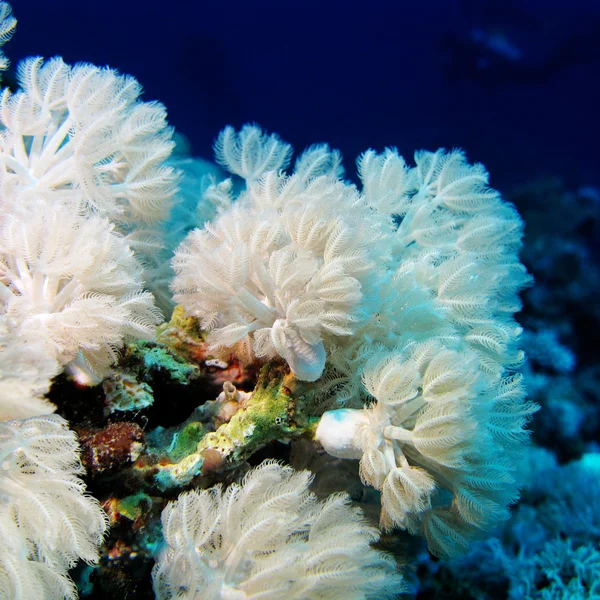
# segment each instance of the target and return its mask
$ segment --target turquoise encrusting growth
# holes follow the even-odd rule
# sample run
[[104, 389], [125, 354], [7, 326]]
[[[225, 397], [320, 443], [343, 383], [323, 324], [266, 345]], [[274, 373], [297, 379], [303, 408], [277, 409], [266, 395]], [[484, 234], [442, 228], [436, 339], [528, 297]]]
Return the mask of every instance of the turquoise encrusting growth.
[[136, 365], [137, 369], [146, 376], [150, 373], [158, 372], [156, 376], [165, 379], [171, 379], [175, 382], [184, 385], [188, 384], [200, 375], [198, 367], [186, 362], [176, 355], [170, 348], [151, 342], [140, 341], [128, 346], [126, 356], [123, 362], [124, 368], [136, 368], [132, 365]]

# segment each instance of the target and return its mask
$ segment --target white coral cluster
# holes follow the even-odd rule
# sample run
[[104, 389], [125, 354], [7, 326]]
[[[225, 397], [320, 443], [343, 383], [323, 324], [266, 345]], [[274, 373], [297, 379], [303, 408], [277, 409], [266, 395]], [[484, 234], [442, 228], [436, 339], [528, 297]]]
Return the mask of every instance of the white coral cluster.
[[98, 560], [98, 546], [107, 527], [107, 518], [96, 500], [85, 494], [85, 485], [79, 477], [83, 470], [78, 457], [78, 444], [76, 434], [68, 429], [66, 420], [54, 415], [0, 423], [0, 537], [2, 545], [0, 556], [0, 600], [29, 600], [36, 598], [47, 600], [77, 599], [76, 586], [67, 574], [80, 558], [90, 563]]
[[[0, 2], [0, 48], [8, 41], [12, 38], [16, 25], [16, 20], [12, 15], [12, 8], [7, 2]], [[0, 73], [8, 68], [9, 62], [4, 54], [0, 49]]]
[[166, 111], [160, 103], [139, 101], [141, 86], [133, 77], [123, 76], [110, 69], [87, 64], [67, 65], [60, 59], [26, 58], [18, 67], [19, 90], [14, 94], [6, 87], [0, 99], [1, 131], [0, 152], [2, 204], [38, 205], [42, 199], [51, 204], [69, 204], [75, 210], [93, 211], [117, 221], [152, 221], [166, 216], [170, 199], [175, 192], [173, 169], [162, 165], [172, 150], [172, 130], [165, 124]]
[[[523, 359], [514, 314], [521, 306], [517, 295], [530, 279], [518, 259], [522, 225], [516, 211], [489, 188], [485, 168], [468, 164], [461, 151], [417, 152], [413, 169], [392, 148], [379, 155], [369, 149], [357, 162], [363, 189], [343, 180], [340, 154], [324, 145], [309, 147], [286, 174], [292, 147], [254, 125], [238, 132], [228, 126], [215, 146], [217, 161], [245, 183], [216, 180], [202, 193], [217, 214], [212, 222], [188, 234], [173, 258], [175, 300], [200, 319], [214, 352], [233, 347], [253, 359], [282, 358], [299, 379], [315, 383], [315, 405], [345, 407], [324, 413], [316, 436], [334, 456], [359, 459], [362, 479], [382, 492], [381, 528], [401, 527], [425, 536], [433, 553], [447, 556], [465, 547], [475, 532], [506, 516], [507, 506], [517, 495], [513, 461], [526, 435], [524, 425], [536, 407], [524, 401], [524, 391], [514, 370]], [[106, 522], [98, 504], [85, 495], [75, 437], [59, 417], [40, 416], [54, 409], [44, 398], [51, 378], [65, 368], [103, 374], [128, 336], [149, 337], [159, 317], [133, 251], [152, 253], [161, 246], [156, 222], [165, 217], [176, 190], [176, 173], [165, 162], [173, 145], [162, 104], [140, 102], [140, 84], [109, 69], [31, 57], [18, 67], [19, 91], [4, 90], [0, 98], [0, 420], [17, 419], [0, 424], [0, 598], [73, 598], [76, 591], [66, 572], [80, 558], [93, 562]], [[244, 484], [185, 494], [164, 510], [163, 525], [167, 546], [153, 573], [158, 598], [385, 598], [401, 591], [393, 560], [370, 547], [379, 535], [340, 494], [320, 503], [307, 489], [311, 477], [268, 461], [247, 475]], [[10, 38], [15, 25], [9, 6], [0, 1], [0, 47]], [[0, 71], [8, 64], [0, 52]]]
[[409, 170], [393, 150], [378, 156], [370, 150], [360, 159], [359, 169], [367, 196], [373, 204], [378, 202], [397, 216], [400, 222], [392, 237], [396, 264], [389, 284], [384, 285], [384, 302], [375, 318], [359, 334], [359, 338], [334, 352], [330, 375], [325, 381], [328, 390], [340, 391], [344, 399], [356, 400], [362, 390], [373, 400], [366, 409], [325, 412], [316, 434], [328, 451], [336, 456], [359, 458], [362, 481], [382, 491], [381, 527], [388, 529], [397, 526], [426, 536], [431, 551], [439, 555], [451, 555], [467, 547], [472, 534], [508, 516], [506, 506], [516, 499], [515, 458], [527, 436], [524, 425], [537, 407], [525, 401], [525, 390], [514, 370], [524, 358], [518, 344], [521, 332], [512, 315], [520, 308], [518, 293], [530, 280], [518, 258], [523, 226], [516, 211], [487, 186], [487, 174], [481, 165], [470, 166], [460, 152], [416, 153], [416, 167]]
[[207, 490], [187, 492], [165, 508], [162, 515], [163, 531], [167, 546], [159, 558], [153, 572], [155, 594], [159, 600], [178, 598], [183, 600], [262, 599], [344, 600], [381, 599], [394, 597], [402, 591], [402, 580], [391, 557], [370, 547], [379, 537], [379, 531], [367, 524], [360, 510], [352, 507], [344, 494], [334, 494], [325, 501], [320, 501], [307, 489], [311, 479], [309, 471], [298, 472], [267, 460], [248, 473], [241, 485], [234, 484], [223, 490], [220, 485]]
[[97, 372], [101, 372], [113, 362], [125, 336], [150, 337], [158, 318], [151, 294], [143, 291], [141, 283], [141, 268], [124, 240], [106, 219], [98, 217], [84, 218], [60, 203], [50, 212], [32, 212], [25, 218], [15, 215], [5, 215], [0, 226], [0, 302], [2, 330], [0, 352], [4, 366], [0, 368], [3, 389], [0, 404], [0, 418], [16, 418], [51, 411], [52, 406], [38, 407], [40, 401], [26, 395], [32, 379], [28, 374], [32, 368], [38, 371], [33, 379], [46, 382], [66, 365], [79, 358]]
[[385, 232], [389, 225], [385, 216], [374, 210], [355, 187], [340, 180], [340, 156], [325, 146], [310, 147], [296, 162], [294, 173], [288, 176], [280, 170], [289, 160], [290, 148], [276, 137], [263, 135], [257, 127], [245, 126], [237, 137], [230, 127], [222, 133], [216, 145], [217, 157], [230, 171], [245, 176], [247, 186], [233, 205], [202, 230], [195, 229], [177, 250], [173, 263], [176, 274], [173, 285], [176, 301], [182, 304], [188, 313], [200, 317], [203, 326], [210, 331], [209, 341], [215, 349], [243, 342], [253, 356], [271, 358], [277, 356], [284, 358], [298, 378], [313, 382], [321, 376], [325, 367], [327, 348], [335, 339], [353, 335], [369, 318], [377, 305], [379, 280], [384, 274], [389, 252]]
[[13, 93], [6, 87], [0, 99], [0, 326], [0, 355], [5, 366], [0, 367], [2, 386], [0, 417], [11, 418], [51, 412], [52, 406], [42, 400], [50, 379], [68, 365], [92, 375], [102, 374], [114, 360], [116, 350], [128, 336], [149, 337], [160, 318], [151, 294], [144, 291], [141, 266], [134, 257], [126, 236], [132, 229], [164, 217], [176, 188], [175, 171], [163, 164], [172, 149], [171, 130], [166, 126], [164, 106], [139, 101], [141, 89], [135, 79], [83, 63], [71, 68], [58, 57], [45, 62], [39, 58], [28, 58], [18, 68], [19, 91]]
[[[164, 217], [176, 188], [174, 170], [163, 165], [173, 147], [163, 105], [139, 101], [140, 87], [134, 78], [120, 76], [114, 71], [83, 64], [71, 68], [60, 59], [29, 58], [18, 66], [18, 91], [4, 89], [0, 98], [0, 501], [0, 598], [13, 600], [77, 598], [77, 590], [67, 572], [80, 559], [95, 563], [107, 520], [98, 502], [85, 494], [77, 438], [60, 416], [45, 416], [56, 408], [45, 399], [52, 378], [65, 368], [92, 376], [104, 373], [127, 337], [151, 337], [160, 317], [150, 293], [143, 290], [142, 266], [136, 259], [126, 237], [135, 228]], [[10, 38], [16, 24], [9, 5], [0, 1], [0, 46]], [[0, 71], [9, 64], [0, 52]]]
[[324, 415], [316, 435], [327, 450], [339, 457], [361, 459], [362, 480], [382, 491], [382, 528], [401, 527], [426, 535], [432, 552], [445, 556], [465, 547], [470, 535], [507, 515], [506, 507], [518, 495], [512, 459], [526, 436], [523, 426], [536, 407], [524, 401], [525, 392], [513, 370], [524, 360], [519, 345], [521, 330], [512, 317], [520, 308], [519, 291], [531, 280], [518, 259], [523, 226], [516, 211], [488, 186], [488, 175], [482, 165], [470, 165], [460, 151], [418, 152], [412, 169], [392, 148], [379, 155], [369, 149], [357, 162], [363, 190], [341, 180], [340, 156], [323, 146], [312, 147], [299, 158], [291, 175], [281, 171], [290, 161], [291, 149], [275, 136], [266, 136], [255, 126], [246, 126], [238, 133], [227, 127], [216, 143], [217, 158], [229, 171], [244, 178], [247, 186], [212, 223], [192, 232], [176, 252], [174, 291], [188, 313], [200, 317], [214, 348], [243, 343], [253, 357], [282, 357], [300, 380], [317, 381], [317, 402], [358, 408]]

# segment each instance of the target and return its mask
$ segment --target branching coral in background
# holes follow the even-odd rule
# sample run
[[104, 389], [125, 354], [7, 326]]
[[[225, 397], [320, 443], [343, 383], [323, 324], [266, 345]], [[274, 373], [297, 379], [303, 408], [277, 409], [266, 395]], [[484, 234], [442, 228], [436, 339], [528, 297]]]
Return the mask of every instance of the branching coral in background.
[[587, 454], [581, 460], [558, 466], [554, 454], [542, 448], [531, 447], [524, 451], [520, 474], [524, 482], [523, 497], [509, 521], [500, 525], [494, 538], [473, 543], [466, 555], [434, 562], [423, 556], [420, 597], [453, 598], [458, 594], [466, 599], [479, 600], [501, 597], [511, 600], [568, 600], [597, 598], [600, 592], [600, 554], [597, 547], [600, 536], [600, 509], [591, 499], [597, 497], [600, 491], [600, 482], [598, 478], [599, 454]]
[[600, 437], [599, 380], [596, 340], [600, 334], [600, 303], [597, 298], [600, 287], [600, 273], [597, 248], [600, 237], [600, 191], [595, 186], [583, 186], [576, 190], [568, 189], [558, 177], [548, 177], [533, 180], [514, 189], [512, 197], [527, 221], [524, 249], [522, 259], [536, 279], [536, 285], [524, 294], [525, 308], [522, 319], [525, 330], [524, 346], [528, 359], [523, 368], [529, 396], [540, 404], [542, 409], [532, 425], [534, 439], [538, 443], [552, 449], [562, 461], [575, 459], [588, 449], [595, 448]]
[[83, 469], [79, 460], [77, 438], [61, 417], [53, 415], [0, 423], [0, 537], [3, 541], [0, 556], [0, 600], [29, 600], [33, 598], [48, 600], [72, 599], [77, 597], [75, 585], [67, 574], [79, 558], [91, 563], [98, 560], [98, 548], [107, 525], [107, 518], [96, 500], [85, 494], [85, 486], [79, 477]]
[[311, 478], [308, 471], [299, 472], [268, 460], [247, 474], [241, 485], [234, 484], [225, 490], [218, 486], [208, 490], [187, 492], [165, 508], [162, 519], [164, 535], [168, 546], [159, 558], [153, 573], [155, 593], [159, 599], [216, 600], [224, 598], [299, 599], [356, 600], [370, 598], [385, 599], [402, 592], [402, 577], [396, 572], [394, 559], [370, 547], [379, 537], [377, 530], [367, 525], [361, 511], [351, 507], [345, 494], [334, 494], [323, 503], [307, 490]]

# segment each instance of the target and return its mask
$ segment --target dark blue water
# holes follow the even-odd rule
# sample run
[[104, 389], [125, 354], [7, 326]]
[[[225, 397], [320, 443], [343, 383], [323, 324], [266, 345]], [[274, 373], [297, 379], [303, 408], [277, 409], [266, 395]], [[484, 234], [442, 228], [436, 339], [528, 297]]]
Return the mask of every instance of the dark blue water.
[[[414, 2], [375, 1], [352, 4], [319, 0], [230, 2], [165, 2], [130, 0], [96, 2], [18, 0], [12, 4], [20, 25], [6, 52], [13, 60], [30, 55], [61, 55], [68, 63], [82, 60], [113, 67], [137, 77], [146, 89], [147, 98], [159, 99], [167, 105], [172, 124], [188, 136], [196, 153], [209, 157], [212, 140], [225, 123], [238, 126], [252, 120], [278, 133], [298, 149], [321, 140], [341, 149], [350, 168], [357, 154], [369, 147], [397, 146], [405, 156], [417, 148], [464, 147], [470, 159], [485, 162], [496, 184], [515, 183], [537, 174], [552, 173], [581, 182], [597, 182], [600, 90], [596, 80], [600, 64], [600, 3], [593, 0], [564, 2], [478, 0]], [[519, 50], [521, 58], [505, 65], [500, 54], [486, 50], [489, 39]], [[484, 37], [479, 46], [469, 43], [477, 35]]]

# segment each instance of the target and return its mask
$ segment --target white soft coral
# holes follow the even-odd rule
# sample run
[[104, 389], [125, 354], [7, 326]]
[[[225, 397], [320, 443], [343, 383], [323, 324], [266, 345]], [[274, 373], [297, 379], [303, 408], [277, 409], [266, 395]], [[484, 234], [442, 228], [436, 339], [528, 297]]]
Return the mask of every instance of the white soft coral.
[[[503, 202], [497, 192], [487, 186], [488, 175], [482, 165], [469, 165], [461, 152], [416, 153], [416, 167], [409, 170], [394, 150], [388, 150], [380, 156], [369, 150], [358, 163], [368, 201], [396, 215], [399, 223], [390, 240], [396, 264], [394, 276], [383, 287], [384, 298], [378, 317], [358, 332], [363, 339], [337, 353], [325, 383], [349, 387], [340, 375], [356, 384], [359, 374], [368, 396], [377, 400], [364, 409], [326, 412], [316, 433], [326, 449], [335, 456], [359, 458], [362, 480], [382, 491], [381, 526], [387, 528], [398, 526], [426, 536], [432, 553], [447, 556], [467, 547], [471, 535], [507, 516], [507, 505], [517, 497], [517, 484], [513, 478], [514, 458], [526, 437], [525, 424], [537, 406], [524, 400], [525, 390], [512, 371], [523, 359], [518, 344], [521, 330], [512, 316], [520, 307], [518, 292], [530, 279], [518, 258], [523, 225], [513, 207]], [[344, 364], [355, 356], [371, 357], [356, 366], [353, 379]]]
[[[134, 78], [119, 75], [116, 71], [87, 64], [68, 66], [60, 59], [27, 58], [18, 67], [19, 90], [4, 89], [0, 98], [0, 359], [0, 419], [21, 417], [50, 412], [54, 407], [43, 399], [52, 377], [77, 358], [87, 375], [102, 374], [115, 357], [117, 349], [127, 337], [150, 337], [160, 316], [153, 306], [151, 295], [143, 290], [142, 270], [122, 234], [131, 235], [131, 246], [146, 235], [138, 229], [166, 217], [176, 188], [177, 172], [165, 163], [173, 146], [164, 107], [157, 102], [140, 102], [141, 87]], [[15, 23], [7, 4], [0, 3], [0, 45], [10, 37]]]
[[[16, 25], [16, 20], [12, 15], [12, 10], [10, 5], [5, 2], [0, 2], [0, 48], [8, 41], [12, 38]], [[9, 65], [9, 61], [0, 49], [0, 72], [7, 69]]]
[[164, 107], [158, 103], [139, 102], [141, 87], [134, 78], [119, 75], [114, 71], [83, 63], [70, 68], [58, 57], [45, 62], [40, 58], [27, 58], [18, 67], [19, 92], [13, 93], [6, 87], [0, 99], [0, 206], [8, 202], [23, 204], [41, 198], [53, 203], [65, 203], [74, 198], [76, 206], [82, 205], [114, 220], [149, 222], [167, 216], [170, 199], [176, 191], [174, 170], [163, 164], [173, 148], [171, 129], [166, 126]]
[[[244, 339], [257, 357], [282, 356], [299, 379], [314, 381], [320, 377], [325, 367], [326, 349], [336, 338], [352, 335], [371, 314], [378, 298], [375, 282], [385, 263], [386, 251], [383, 232], [388, 223], [385, 218], [372, 209], [354, 187], [339, 181], [339, 156], [322, 146], [312, 147], [297, 161], [295, 173], [289, 176], [271, 170], [259, 177], [250, 151], [243, 152], [244, 144], [252, 142], [257, 164], [265, 166], [281, 165], [289, 153], [285, 148], [277, 150], [281, 142], [265, 139], [255, 127], [242, 129], [234, 158], [220, 160], [236, 172], [248, 174], [248, 188], [241, 195], [236, 206], [224, 213], [202, 230], [193, 231], [177, 250], [173, 263], [176, 275], [173, 285], [176, 301], [181, 303], [188, 313], [201, 317], [203, 325], [211, 330], [210, 339], [214, 347], [231, 346]], [[229, 128], [216, 146], [220, 154], [233, 144]], [[266, 160], [264, 153], [279, 159]]]
[[347, 495], [335, 494], [322, 503], [307, 490], [311, 477], [308, 471], [298, 472], [269, 460], [248, 473], [241, 485], [234, 484], [224, 491], [219, 487], [182, 494], [176, 502], [168, 505], [162, 515], [163, 531], [167, 546], [158, 559], [153, 572], [155, 594], [161, 600], [172, 598], [190, 600], [277, 599], [281, 598], [315, 600], [324, 598], [350, 600], [394, 597], [402, 591], [402, 577], [396, 572], [394, 559], [370, 547], [379, 537], [377, 530], [368, 526], [360, 510], [351, 507]]
[[[151, 294], [143, 291], [140, 268], [122, 237], [117, 234], [106, 220], [96, 216], [85, 218], [65, 206], [58, 205], [49, 210], [41, 210], [26, 217], [5, 214], [0, 225], [0, 319], [4, 335], [0, 336], [0, 356], [12, 356], [12, 367], [20, 363], [20, 367], [12, 374], [0, 368], [1, 380], [17, 375], [30, 382], [31, 365], [45, 364], [46, 378], [53, 377], [69, 362], [79, 359], [95, 372], [102, 373], [115, 359], [116, 351], [127, 336], [150, 337], [160, 318]], [[10, 389], [3, 386], [0, 401], [8, 413]], [[18, 413], [11, 416], [26, 416]]]
[[77, 438], [61, 417], [51, 415], [0, 423], [0, 537], [3, 541], [0, 556], [0, 600], [29, 600], [36, 597], [45, 600], [73, 599], [77, 597], [76, 587], [67, 572], [79, 559], [94, 563], [98, 558], [98, 548], [107, 527], [107, 518], [96, 500], [85, 494], [85, 485], [79, 477], [83, 469], [79, 460]]

